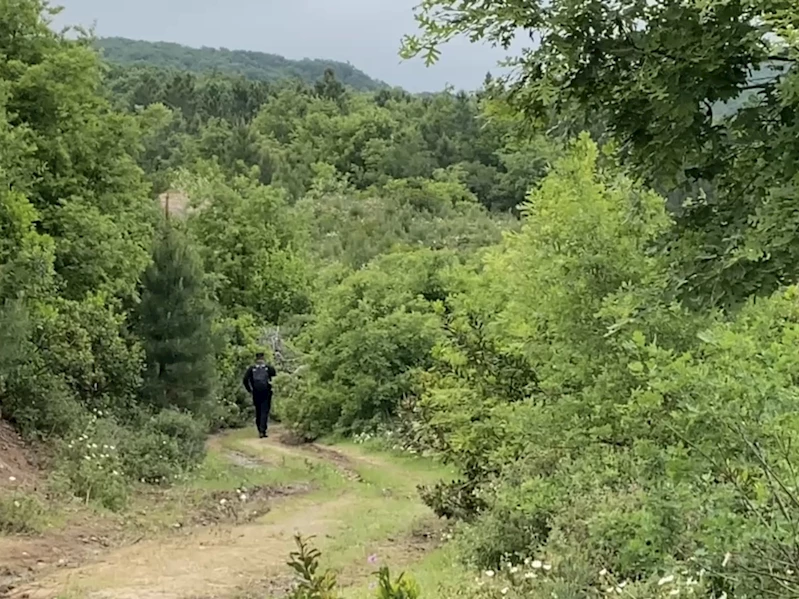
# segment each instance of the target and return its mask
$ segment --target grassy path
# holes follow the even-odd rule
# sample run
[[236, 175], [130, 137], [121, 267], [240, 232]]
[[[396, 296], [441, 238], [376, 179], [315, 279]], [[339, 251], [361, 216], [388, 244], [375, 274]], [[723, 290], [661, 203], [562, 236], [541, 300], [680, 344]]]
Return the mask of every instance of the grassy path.
[[[315, 536], [314, 544], [323, 552], [323, 565], [336, 569], [346, 597], [358, 598], [370, 596], [369, 582], [375, 566], [367, 560], [372, 554], [395, 570], [404, 569], [415, 575], [424, 589], [432, 591], [446, 584], [455, 584], [463, 573], [454, 567], [447, 549], [439, 547], [443, 526], [418, 499], [416, 486], [448, 476], [448, 472], [427, 461], [368, 451], [356, 445], [285, 446], [276, 434], [264, 441], [253, 437], [247, 430], [212, 438], [208, 457], [199, 474], [183, 487], [156, 498], [156, 504], [140, 510], [151, 527], [138, 538], [100, 552], [76, 566], [46, 571], [9, 592], [10, 598], [49, 599], [55, 597], [103, 599], [176, 599], [206, 597], [281, 597], [291, 581], [285, 563], [289, 552], [294, 549], [294, 535]], [[208, 516], [197, 519], [197, 512]]]

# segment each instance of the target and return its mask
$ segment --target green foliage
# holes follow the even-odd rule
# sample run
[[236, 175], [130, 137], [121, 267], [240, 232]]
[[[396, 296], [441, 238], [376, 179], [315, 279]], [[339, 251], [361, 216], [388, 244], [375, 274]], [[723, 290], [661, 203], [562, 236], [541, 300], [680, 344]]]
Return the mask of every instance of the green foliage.
[[123, 466], [129, 478], [152, 484], [165, 484], [170, 483], [199, 464], [205, 456], [205, 441], [206, 427], [191, 416], [174, 410], [163, 410], [154, 416], [146, 418], [139, 426], [139, 432], [125, 440], [121, 447], [123, 454]]
[[[309, 543], [314, 537], [306, 538], [295, 534], [296, 551], [291, 552], [288, 564], [295, 574], [295, 582], [289, 595], [290, 599], [336, 599], [339, 595], [335, 573], [331, 570], [320, 571], [320, 564], [321, 552]], [[382, 566], [376, 574], [377, 578], [377, 590], [375, 596], [379, 599], [419, 599], [419, 589], [415, 581], [401, 573], [396, 580], [392, 581], [388, 567]]]
[[[431, 348], [442, 338], [442, 310], [450, 270], [501, 239], [501, 230], [513, 227], [513, 217], [490, 214], [484, 207], [507, 209], [521, 201], [527, 184], [543, 176], [559, 144], [524, 144], [515, 139], [516, 122], [496, 107], [489, 114], [478, 95], [447, 93], [422, 97], [357, 82], [358, 73], [343, 66], [300, 77], [306, 81], [274, 83], [261, 56], [150, 45], [142, 65], [107, 67], [95, 50], [97, 42], [78, 32], [56, 33], [49, 22], [54, 12], [39, 0], [16, 0], [5, 4], [7, 27], [0, 32], [0, 180], [0, 396], [2, 415], [28, 436], [45, 440], [58, 449], [53, 480], [56, 489], [117, 510], [124, 506], [133, 481], [164, 484], [193, 467], [201, 457], [204, 432], [247, 422], [252, 404], [241, 387], [241, 375], [255, 351], [271, 344], [280, 374], [278, 406], [306, 434], [367, 428], [396, 416], [400, 402], [414, 391], [416, 372], [432, 366]], [[116, 39], [99, 42], [127, 62], [136, 45]], [[171, 227], [161, 230], [156, 197], [167, 191]], [[184, 60], [188, 54], [198, 74], [169, 68], [163, 61]], [[219, 60], [234, 66], [205, 71]], [[321, 65], [302, 63], [307, 74]], [[374, 86], [373, 94], [352, 90]]]
[[[776, 574], [767, 564], [789, 559], [794, 518], [788, 506], [793, 504], [796, 423], [791, 409], [796, 395], [793, 341], [797, 291], [793, 287], [766, 300], [751, 300], [733, 318], [688, 312], [672, 297], [669, 256], [654, 250], [670, 223], [661, 200], [624, 177], [583, 137], [531, 195], [522, 229], [483, 257], [482, 264], [462, 269], [446, 300], [445, 328], [433, 352], [434, 364], [419, 379], [420, 391], [403, 413], [411, 447], [434, 450], [461, 470], [461, 480], [423, 490], [423, 497], [440, 514], [466, 521], [459, 539], [466, 559], [478, 567], [491, 569], [545, 555], [562, 559], [564, 576], [525, 578], [514, 592], [598, 597], [609, 580], [595, 575], [606, 570], [634, 596], [647, 597], [689, 587], [708, 596], [761, 596], [796, 586], [794, 570]], [[682, 572], [674, 581], [660, 584], [669, 572]]]
[[24, 534], [41, 532], [46, 521], [46, 510], [41, 500], [36, 496], [20, 492], [14, 492], [0, 497], [0, 533], [7, 534]]
[[412, 179], [390, 180], [384, 185], [360, 193], [337, 181], [332, 173], [320, 169], [311, 192], [296, 205], [311, 230], [310, 236], [313, 250], [322, 263], [341, 262], [353, 268], [359, 268], [381, 255], [400, 249], [425, 247], [456, 250], [463, 255], [500, 241], [502, 230], [513, 227], [513, 219], [497, 217], [486, 212], [454, 173], [437, 172], [437, 179]]
[[417, 584], [411, 579], [402, 574], [399, 575], [395, 581], [392, 581], [388, 566], [383, 566], [379, 569], [378, 576], [378, 589], [376, 595], [377, 599], [418, 599], [420, 592]]
[[335, 573], [329, 570], [319, 573], [321, 551], [308, 545], [311, 539], [305, 539], [299, 535], [295, 535], [295, 542], [297, 546], [297, 550], [291, 553], [288, 565], [295, 572], [296, 582], [289, 596], [293, 599], [334, 599], [337, 595], [336, 590], [337, 582]]
[[159, 408], [171, 407], [201, 413], [207, 411], [216, 384], [215, 353], [215, 340], [213, 336], [211, 307], [207, 299], [202, 267], [196, 253], [179, 231], [166, 225], [154, 250], [152, 264], [145, 273], [142, 280], [143, 292], [137, 315], [137, 330], [141, 338], [146, 357], [146, 365], [143, 398], [147, 403]]
[[97, 39], [96, 45], [109, 62], [122, 65], [143, 65], [187, 71], [192, 73], [215, 72], [241, 75], [249, 79], [268, 81], [284, 79], [299, 79], [307, 83], [312, 83], [323, 78], [328, 71], [335, 75], [336, 79], [356, 89], [373, 90], [385, 87], [383, 83], [371, 78], [351, 65], [333, 61], [316, 59], [290, 60], [277, 55], [251, 51], [205, 48], [193, 48], [174, 43], [141, 41], [115, 37]]
[[304, 312], [308, 307], [309, 273], [303, 253], [304, 237], [280, 189], [260, 185], [248, 177], [240, 176], [226, 182], [222, 174], [212, 168], [206, 176], [192, 176], [184, 172], [178, 183], [195, 202], [197, 209], [189, 218], [189, 230], [202, 246], [205, 269], [214, 276], [214, 294], [222, 307], [233, 312], [249, 311], [270, 322], [278, 323], [288, 315]]
[[371, 426], [396, 414], [399, 403], [412, 389], [414, 370], [430, 366], [430, 352], [439, 334], [440, 302], [445, 295], [447, 267], [457, 263], [457, 256], [447, 251], [418, 250], [382, 256], [362, 270], [345, 274], [341, 281], [327, 288], [321, 302], [317, 306], [314, 321], [304, 329], [298, 346], [307, 353], [308, 374], [286, 405], [283, 415], [311, 438], [335, 428], [347, 432]]
[[120, 436], [125, 433], [112, 420], [99, 411], [91, 416], [85, 416], [80, 420], [84, 425], [82, 433], [75, 432], [60, 442], [57, 462], [52, 477], [53, 488], [68, 496], [76, 496], [87, 503], [95, 502], [109, 509], [118, 510], [126, 506], [129, 496], [130, 486], [124, 470], [124, 457], [118, 444], [123, 440]]
[[461, 34], [508, 46], [513, 35], [521, 29], [527, 39], [536, 39], [536, 47], [524, 52], [504, 87], [517, 107], [529, 115], [547, 118], [553, 112], [575, 109], [604, 124], [622, 147], [627, 163], [669, 198], [678, 222], [666, 241], [676, 259], [677, 284], [691, 305], [735, 306], [752, 294], [768, 294], [781, 285], [797, 281], [794, 211], [790, 199], [794, 196], [796, 137], [797, 38], [795, 32], [799, 16], [795, 3], [787, 1], [712, 0], [688, 4], [673, 0], [652, 4], [641, 0], [597, 1], [586, 7], [568, 0], [537, 2], [505, 0], [488, 5], [458, 0], [428, 0], [420, 4], [417, 15], [423, 33], [406, 38], [403, 54], [438, 59], [440, 43]]

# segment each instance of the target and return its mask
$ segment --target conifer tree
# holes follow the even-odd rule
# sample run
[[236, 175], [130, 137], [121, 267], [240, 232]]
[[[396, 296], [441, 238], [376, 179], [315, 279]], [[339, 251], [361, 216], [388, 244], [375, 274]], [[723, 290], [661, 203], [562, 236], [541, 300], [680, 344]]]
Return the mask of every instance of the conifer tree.
[[143, 401], [159, 408], [173, 407], [198, 413], [204, 411], [212, 399], [216, 380], [214, 336], [212, 330], [213, 310], [203, 282], [204, 275], [200, 261], [185, 236], [167, 224], [155, 244], [152, 263], [143, 276], [142, 300], [138, 312], [138, 328], [146, 353], [147, 365], [143, 390]]

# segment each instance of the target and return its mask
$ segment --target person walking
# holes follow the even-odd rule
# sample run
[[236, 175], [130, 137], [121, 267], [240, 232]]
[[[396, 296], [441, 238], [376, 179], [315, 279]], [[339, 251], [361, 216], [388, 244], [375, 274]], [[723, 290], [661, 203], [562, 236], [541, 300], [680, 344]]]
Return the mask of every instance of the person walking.
[[260, 438], [266, 438], [272, 399], [272, 389], [271, 380], [277, 375], [274, 367], [266, 363], [263, 352], [257, 352], [255, 364], [249, 367], [244, 375], [243, 382], [245, 388], [252, 396], [255, 409], [256, 424]]

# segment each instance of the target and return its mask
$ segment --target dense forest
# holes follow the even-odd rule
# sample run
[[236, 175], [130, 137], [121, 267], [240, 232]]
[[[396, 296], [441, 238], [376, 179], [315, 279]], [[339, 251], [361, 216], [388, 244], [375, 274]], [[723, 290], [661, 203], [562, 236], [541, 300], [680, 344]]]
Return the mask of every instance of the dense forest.
[[[106, 68], [91, 39], [69, 39], [49, 30], [41, 0], [13, 0], [0, 33], [0, 176], [0, 398], [3, 416], [27, 436], [56, 446], [55, 477], [63, 491], [121, 510], [135, 481], [164, 485], [199, 463], [207, 433], [249, 421], [251, 407], [239, 380], [255, 349], [266, 348], [278, 369], [276, 415], [306, 441], [332, 434], [381, 440], [398, 450], [427, 454], [456, 467], [460, 477], [419, 490], [436, 513], [457, 522], [455, 540], [464, 563], [487, 572], [474, 597], [799, 597], [798, 446], [799, 239], [797, 235], [797, 72], [799, 9], [786, 2], [711, 0], [704, 2], [546, 2], [531, 20], [529, 2], [429, 0], [420, 6], [421, 33], [406, 38], [403, 53], [435, 60], [444, 41], [461, 33], [502, 44], [521, 28], [541, 43], [521, 56], [513, 74], [472, 94], [446, 92], [422, 97], [391, 89], [359, 91], [329, 68], [312, 84], [222, 72], [195, 73], [162, 63]], [[773, 75], [753, 82], [752, 73], [765, 64]], [[106, 448], [86, 458], [84, 446]]]
[[96, 46], [109, 63], [122, 66], [151, 66], [200, 74], [217, 73], [242, 76], [250, 79], [264, 81], [277, 81], [285, 79], [297, 79], [311, 84], [323, 77], [325, 71], [331, 70], [338, 81], [357, 90], [368, 91], [388, 87], [385, 83], [376, 80], [349, 64], [329, 60], [315, 59], [290, 60], [278, 55], [250, 51], [209, 48], [194, 48], [170, 42], [152, 42], [115, 37], [96, 39]]

